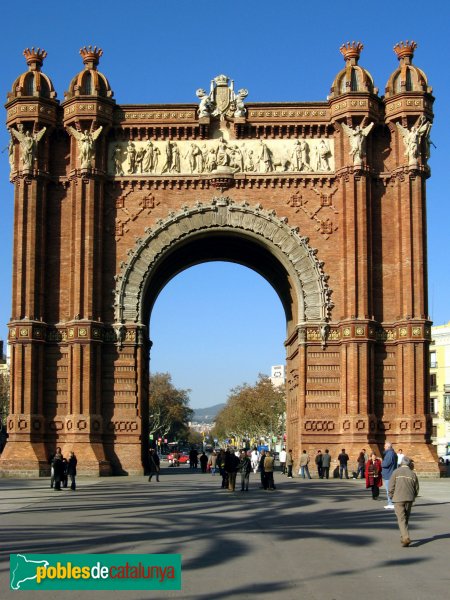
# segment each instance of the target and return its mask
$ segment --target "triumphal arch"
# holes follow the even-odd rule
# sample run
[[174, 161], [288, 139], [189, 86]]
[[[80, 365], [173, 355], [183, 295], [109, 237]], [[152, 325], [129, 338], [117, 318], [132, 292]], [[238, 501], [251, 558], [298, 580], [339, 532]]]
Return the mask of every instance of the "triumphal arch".
[[251, 93], [223, 75], [194, 83], [188, 104], [130, 105], [116, 103], [108, 79], [97, 68], [103, 51], [88, 46], [80, 51], [85, 67], [72, 79], [62, 102], [58, 101], [50, 78], [42, 72], [45, 50], [25, 49], [28, 70], [14, 82], [6, 104], [11, 176], [15, 194], [13, 302], [8, 336], [12, 351], [12, 397], [8, 426], [9, 440], [0, 462], [3, 473], [44, 473], [48, 468], [48, 457], [57, 445], [77, 453], [82, 473], [141, 473], [146, 453], [150, 342], [149, 321], [153, 304], [164, 285], [181, 270], [204, 261], [225, 260], [247, 265], [265, 277], [277, 291], [286, 313], [287, 441], [297, 458], [302, 449], [329, 448], [334, 456], [344, 446], [352, 456], [363, 447], [378, 447], [388, 438], [414, 456], [420, 471], [436, 469], [429, 443], [431, 421], [427, 409], [427, 377], [430, 328], [427, 305], [425, 196], [433, 99], [425, 74], [413, 64], [415, 42], [398, 43], [394, 48], [399, 61], [381, 96], [369, 72], [358, 64], [363, 45], [352, 42], [340, 47], [345, 63], [321, 102], [251, 103]]

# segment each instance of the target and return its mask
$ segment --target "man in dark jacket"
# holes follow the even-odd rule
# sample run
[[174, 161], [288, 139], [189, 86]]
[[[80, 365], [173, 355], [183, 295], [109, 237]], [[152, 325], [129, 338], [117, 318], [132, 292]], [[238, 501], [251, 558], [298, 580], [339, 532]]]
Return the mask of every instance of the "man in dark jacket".
[[249, 480], [251, 469], [251, 463], [250, 459], [245, 450], [242, 450], [240, 456], [239, 471], [241, 475], [241, 491], [248, 491], [249, 485]]
[[240, 460], [231, 449], [227, 449], [225, 456], [225, 469], [228, 474], [228, 491], [235, 491], [236, 478]]
[[156, 475], [156, 481], [159, 482], [160, 465], [160, 461], [159, 456], [155, 450], [151, 447], [149, 457], [149, 476], [148, 481], [151, 482], [153, 475]]
[[327, 448], [322, 456], [322, 476], [326, 478], [327, 480], [329, 477], [329, 473], [331, 462], [331, 457]]
[[339, 475], [340, 479], [342, 479], [344, 474], [346, 479], [349, 479], [348, 472], [348, 466], [349, 457], [344, 448], [343, 448], [341, 452], [338, 457], [339, 467]]
[[61, 453], [57, 451], [53, 459], [52, 464], [54, 476], [54, 487], [55, 491], [61, 491], [61, 482], [63, 481], [64, 473], [64, 467], [63, 458]]
[[408, 457], [404, 456], [402, 460], [401, 466], [394, 471], [389, 481], [389, 496], [394, 505], [401, 536], [401, 542], [402, 546], [409, 546], [410, 540], [408, 524], [413, 502], [417, 496], [419, 491], [419, 482], [416, 474], [412, 469], [412, 462]]
[[71, 481], [71, 490], [75, 491], [76, 487], [76, 476], [77, 472], [76, 469], [77, 463], [77, 459], [73, 451], [71, 452], [70, 453], [69, 458], [67, 462], [67, 474]]
[[322, 454], [321, 450], [318, 450], [318, 451], [315, 458], [315, 462], [317, 469], [319, 478], [323, 478], [322, 465]]
[[393, 504], [389, 494], [389, 482], [392, 475], [397, 466], [397, 457], [394, 451], [390, 442], [386, 442], [384, 446], [385, 451], [382, 463], [382, 476], [386, 491], [387, 499], [387, 505], [384, 506], [385, 509], [389, 509], [394, 510], [394, 504]]

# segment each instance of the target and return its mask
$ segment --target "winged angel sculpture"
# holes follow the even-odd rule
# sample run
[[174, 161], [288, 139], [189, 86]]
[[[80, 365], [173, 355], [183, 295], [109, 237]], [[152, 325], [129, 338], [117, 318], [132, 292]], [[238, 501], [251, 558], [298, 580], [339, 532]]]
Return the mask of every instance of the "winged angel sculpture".
[[45, 127], [35, 134], [33, 134], [29, 131], [23, 131], [23, 126], [19, 124], [19, 130], [10, 129], [11, 134], [18, 140], [20, 144], [22, 163], [24, 169], [32, 169], [33, 167], [34, 160], [36, 156], [37, 145], [47, 129]]
[[429, 156], [429, 135], [431, 128], [431, 123], [424, 118], [421, 118], [411, 129], [407, 129], [397, 122], [396, 124], [402, 136], [404, 144], [404, 154], [408, 159], [409, 165], [413, 166], [417, 165], [419, 154], [419, 147], [423, 135], [427, 135], [427, 159]]
[[349, 138], [350, 144], [350, 154], [353, 158], [353, 165], [362, 165], [362, 160], [366, 155], [366, 139], [374, 125], [373, 122], [363, 128], [358, 125], [354, 128], [349, 127], [346, 123], [341, 123], [342, 127]]
[[86, 130], [82, 132], [78, 131], [69, 125], [67, 129], [77, 141], [79, 154], [80, 167], [84, 169], [92, 167], [92, 160], [94, 156], [95, 147], [95, 143], [101, 132], [103, 127], [101, 126], [93, 132]]

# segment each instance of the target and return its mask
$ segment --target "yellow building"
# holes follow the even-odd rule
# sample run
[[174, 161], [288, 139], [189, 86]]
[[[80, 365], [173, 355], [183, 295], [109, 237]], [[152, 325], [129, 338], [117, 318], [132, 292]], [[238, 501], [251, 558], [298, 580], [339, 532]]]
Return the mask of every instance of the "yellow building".
[[437, 452], [440, 457], [445, 453], [447, 448], [450, 444], [450, 322], [445, 325], [436, 326], [432, 327], [432, 341], [430, 347], [430, 410], [433, 415], [433, 428], [432, 441], [437, 447]]

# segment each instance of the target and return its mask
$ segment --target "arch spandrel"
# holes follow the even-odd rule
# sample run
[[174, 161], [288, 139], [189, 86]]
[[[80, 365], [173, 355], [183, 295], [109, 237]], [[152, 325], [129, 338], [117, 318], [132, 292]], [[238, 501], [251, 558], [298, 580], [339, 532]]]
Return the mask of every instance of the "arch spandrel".
[[[309, 239], [299, 234], [298, 228], [289, 228], [287, 218], [279, 218], [274, 211], [264, 210], [260, 205], [252, 206], [245, 202], [237, 203], [227, 197], [212, 198], [210, 205], [198, 202], [177, 212], [171, 212], [166, 219], [160, 219], [153, 227], [145, 229], [145, 236], [137, 241], [135, 248], [128, 251], [128, 260], [121, 263], [121, 271], [117, 278], [114, 309], [116, 323], [145, 323], [147, 319], [143, 301], [148, 281], [166, 255], [179, 245], [203, 237], [220, 233], [232, 236], [240, 236], [263, 246], [285, 269], [290, 279], [297, 302], [297, 313], [291, 316], [298, 323], [313, 321], [325, 322], [329, 320], [332, 307], [330, 290], [322, 263], [316, 258], [317, 250], [308, 245]], [[247, 264], [243, 256], [241, 263]]]

